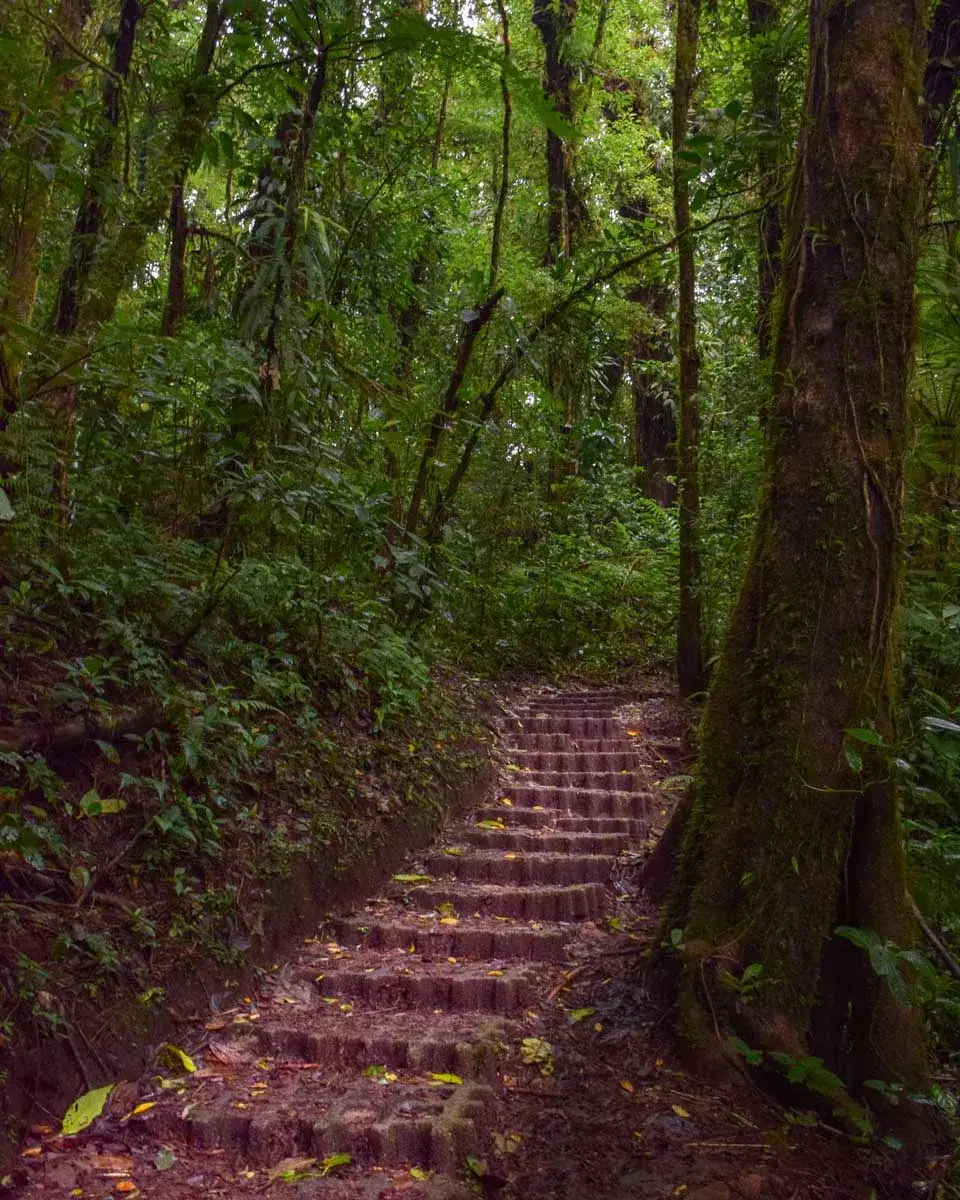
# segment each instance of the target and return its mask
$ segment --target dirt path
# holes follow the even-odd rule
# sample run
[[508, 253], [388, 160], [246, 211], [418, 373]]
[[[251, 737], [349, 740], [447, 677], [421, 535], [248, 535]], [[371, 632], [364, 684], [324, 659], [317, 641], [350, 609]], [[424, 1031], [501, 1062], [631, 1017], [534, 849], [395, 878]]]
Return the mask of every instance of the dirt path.
[[614, 714], [631, 713], [622, 694], [597, 691], [577, 694], [541, 693], [502, 722], [506, 760], [500, 791], [358, 911], [332, 919], [288, 964], [274, 969], [237, 1009], [212, 1015], [187, 1049], [198, 1070], [183, 1072], [170, 1057], [154, 1077], [116, 1087], [104, 1115], [77, 1137], [63, 1139], [39, 1128], [27, 1142], [15, 1194], [31, 1197], [274, 1197], [370, 1200], [403, 1195], [413, 1200], [506, 1192], [517, 1200], [601, 1198], [723, 1200], [738, 1197], [868, 1197], [863, 1178], [844, 1191], [829, 1187], [821, 1163], [795, 1162], [781, 1113], [752, 1096], [710, 1090], [689, 1079], [675, 1060], [663, 1014], [644, 1012], [642, 988], [630, 979], [630, 958], [642, 945], [644, 914], [615, 918], [611, 876], [620, 876], [619, 893], [629, 893], [630, 850], [665, 818], [654, 775], [667, 775], [679, 744], [676, 711], [644, 742], [641, 705], [633, 729]]

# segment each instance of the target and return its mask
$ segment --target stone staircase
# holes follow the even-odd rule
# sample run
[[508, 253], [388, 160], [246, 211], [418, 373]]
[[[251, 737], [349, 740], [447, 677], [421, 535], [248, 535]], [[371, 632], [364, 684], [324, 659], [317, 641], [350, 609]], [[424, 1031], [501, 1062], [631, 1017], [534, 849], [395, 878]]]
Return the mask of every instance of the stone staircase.
[[[330, 1199], [456, 1195], [468, 1156], [483, 1159], [492, 1151], [492, 1134], [509, 1126], [503, 1073], [515, 1070], [521, 1040], [543, 1033], [542, 1011], [580, 930], [599, 936], [597, 925], [612, 903], [608, 880], [619, 853], [647, 834], [658, 802], [645, 785], [630, 739], [613, 713], [625, 698], [620, 692], [594, 692], [538, 695], [502, 719], [505, 762], [499, 791], [359, 910], [338, 918], [305, 945], [296, 961], [275, 972], [240, 1009], [208, 1021], [196, 1059], [200, 1069], [165, 1085], [146, 1079], [131, 1102], [152, 1106], [121, 1124], [107, 1116], [74, 1143], [30, 1159], [31, 1181], [24, 1195], [71, 1195], [55, 1178], [81, 1188], [84, 1196], [112, 1195], [110, 1179], [82, 1165], [116, 1152], [130, 1160], [129, 1177], [142, 1197], [324, 1196]], [[351, 1157], [321, 1178], [319, 1172], [340, 1155]]]

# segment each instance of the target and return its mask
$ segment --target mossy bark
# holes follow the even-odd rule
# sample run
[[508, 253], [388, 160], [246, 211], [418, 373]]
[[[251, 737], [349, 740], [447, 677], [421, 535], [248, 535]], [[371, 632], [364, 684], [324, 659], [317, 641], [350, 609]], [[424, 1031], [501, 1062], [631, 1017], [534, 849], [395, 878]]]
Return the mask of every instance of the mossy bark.
[[[900, 1007], [858, 950], [845, 951], [832, 932], [839, 923], [863, 927], [903, 947], [911, 942], [897, 799], [883, 753], [862, 744], [863, 770], [854, 772], [845, 753], [849, 728], [872, 728], [889, 740], [893, 725], [901, 504], [918, 235], [922, 221], [924, 157], [918, 96], [926, 60], [925, 13], [918, 0], [812, 0], [805, 109], [787, 218], [784, 277], [778, 306], [765, 483], [751, 558], [706, 706], [692, 805], [674, 880], [667, 920], [687, 931], [681, 1005], [686, 1030], [712, 1040], [716, 1030], [737, 1032], [752, 1046], [820, 1056], [853, 1087], [869, 1076], [918, 1078], [924, 1065], [916, 1014]], [[719, 984], [720, 975], [762, 963], [761, 989], [749, 1005]]]

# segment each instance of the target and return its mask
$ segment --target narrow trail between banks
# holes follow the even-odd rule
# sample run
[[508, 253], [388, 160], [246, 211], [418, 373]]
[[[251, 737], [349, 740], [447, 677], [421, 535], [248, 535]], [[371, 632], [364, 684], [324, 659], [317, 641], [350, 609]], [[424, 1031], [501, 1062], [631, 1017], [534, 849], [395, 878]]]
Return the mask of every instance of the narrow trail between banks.
[[864, 1180], [837, 1190], [829, 1145], [819, 1163], [796, 1153], [780, 1112], [745, 1088], [743, 1096], [706, 1088], [686, 1075], [675, 1055], [665, 1014], [653, 1011], [633, 975], [656, 918], [631, 901], [631, 866], [667, 817], [662, 780], [676, 771], [686, 724], [676, 701], [652, 688], [633, 697], [621, 691], [539, 692], [516, 704], [502, 720], [503, 764], [498, 791], [412, 860], [378, 895], [330, 921], [232, 1010], [212, 1012], [179, 1057], [168, 1048], [153, 1075], [115, 1087], [102, 1116], [73, 1138], [38, 1125], [25, 1143], [16, 1194], [28, 1197], [271, 1197], [372, 1200], [402, 1195], [414, 1200], [503, 1195], [515, 1200], [599, 1198], [708, 1200], [869, 1197]]

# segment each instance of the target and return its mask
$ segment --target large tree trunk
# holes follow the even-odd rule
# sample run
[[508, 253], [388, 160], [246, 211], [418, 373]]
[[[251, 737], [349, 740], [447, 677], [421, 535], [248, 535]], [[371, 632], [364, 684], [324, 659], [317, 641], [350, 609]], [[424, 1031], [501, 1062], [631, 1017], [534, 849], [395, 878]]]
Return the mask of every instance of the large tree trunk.
[[685, 145], [692, 98], [695, 85], [701, 0], [677, 0], [672, 128], [673, 196], [676, 234], [678, 238], [678, 334], [677, 338], [679, 430], [677, 449], [677, 470], [679, 497], [679, 593], [677, 651], [678, 681], [681, 695], [690, 696], [703, 690], [705, 679], [701, 633], [699, 521], [700, 511], [699, 472], [700, 411], [698, 394], [700, 365], [696, 334], [696, 275], [694, 242], [690, 233], [691, 220], [688, 175], [681, 155]]
[[[801, 1056], [818, 1055], [854, 1089], [868, 1077], [917, 1079], [923, 1068], [918, 1019], [872, 971], [863, 953], [832, 934], [839, 924], [871, 930], [881, 940], [908, 947], [914, 935], [906, 898], [898, 805], [886, 753], [844, 731], [870, 728], [889, 741], [893, 724], [901, 501], [918, 236], [922, 224], [924, 159], [918, 94], [926, 59], [924, 9], [918, 0], [812, 0], [805, 110], [788, 213], [783, 298], [778, 313], [765, 485], [748, 572], [720, 659], [705, 714], [692, 805], [671, 899], [669, 922], [685, 929], [682, 1012], [686, 1029], [712, 1042], [715, 1029], [738, 1033], [750, 1046]], [[748, 1005], [720, 981], [753, 963], [762, 964], [759, 990]]]

